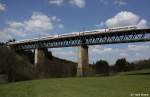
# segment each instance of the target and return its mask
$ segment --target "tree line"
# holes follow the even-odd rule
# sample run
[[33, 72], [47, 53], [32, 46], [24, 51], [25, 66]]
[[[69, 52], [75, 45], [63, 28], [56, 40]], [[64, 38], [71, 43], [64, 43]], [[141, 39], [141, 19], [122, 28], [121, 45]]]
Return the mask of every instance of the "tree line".
[[96, 74], [99, 74], [108, 75], [112, 73], [123, 72], [137, 70], [146, 69], [150, 69], [150, 59], [145, 60], [141, 60], [133, 62], [128, 62], [125, 58], [121, 58], [117, 60], [114, 65], [109, 65], [107, 61], [105, 60], [100, 60], [95, 63], [96, 64], [91, 65], [91, 67], [95, 70]]

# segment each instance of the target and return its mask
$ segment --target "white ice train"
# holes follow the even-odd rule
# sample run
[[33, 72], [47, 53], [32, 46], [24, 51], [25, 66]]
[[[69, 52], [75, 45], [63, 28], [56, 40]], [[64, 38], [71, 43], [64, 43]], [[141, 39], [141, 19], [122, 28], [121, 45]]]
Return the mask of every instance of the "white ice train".
[[15, 44], [19, 43], [32, 42], [45, 40], [59, 38], [73, 37], [83, 35], [100, 34], [98, 33], [109, 33], [107, 32], [112, 33], [118, 31], [125, 31], [137, 29], [137, 27], [135, 26], [127, 26], [123, 27], [116, 27], [114, 28], [100, 29], [88, 31], [78, 32], [74, 32], [66, 34], [57, 35], [44, 37], [31, 39], [22, 40], [13, 42], [9, 42], [9, 44]]
[[90, 34], [94, 34], [98, 33], [96, 34], [103, 33], [110, 33], [120, 31], [125, 31], [137, 29], [137, 27], [135, 26], [128, 26], [124, 27], [120, 27], [110, 28], [104, 29], [100, 29], [89, 31], [84, 31], [83, 34], [85, 35]]
[[111, 32], [118, 31], [123, 31], [130, 30], [137, 29], [137, 26], [124, 26], [126, 27], [121, 27], [109, 28], [108, 31], [113, 31]]

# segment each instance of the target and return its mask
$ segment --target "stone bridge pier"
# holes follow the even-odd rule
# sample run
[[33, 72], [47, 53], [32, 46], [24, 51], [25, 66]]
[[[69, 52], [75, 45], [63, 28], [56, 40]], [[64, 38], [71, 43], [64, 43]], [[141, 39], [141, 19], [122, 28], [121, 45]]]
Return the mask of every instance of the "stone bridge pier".
[[88, 74], [89, 69], [89, 65], [88, 52], [88, 46], [86, 45], [82, 45], [78, 47], [78, 63], [77, 72], [77, 76], [87, 76]]
[[37, 64], [42, 63], [45, 58], [45, 50], [47, 49], [36, 48], [34, 51], [34, 67], [38, 66], [37, 65]]

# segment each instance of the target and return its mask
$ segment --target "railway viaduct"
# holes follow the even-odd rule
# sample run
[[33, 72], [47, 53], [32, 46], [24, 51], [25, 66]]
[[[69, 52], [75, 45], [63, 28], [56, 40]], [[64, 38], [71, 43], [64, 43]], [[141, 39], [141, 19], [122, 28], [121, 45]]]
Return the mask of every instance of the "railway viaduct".
[[87, 76], [88, 74], [89, 63], [88, 52], [88, 46], [91, 45], [96, 45], [111, 44], [126, 43], [139, 42], [143, 42], [150, 41], [150, 29], [132, 29], [128, 30], [108, 31], [104, 33], [102, 33], [98, 31], [95, 32], [91, 31], [90, 33], [86, 34], [83, 33], [83, 34], [68, 36], [64, 36], [49, 38], [48, 37], [45, 39], [33, 40], [21, 42], [17, 42], [9, 43], [8, 46], [16, 50], [34, 50], [35, 54], [34, 60], [35, 66], [40, 62], [40, 59], [44, 58], [45, 54], [44, 53], [44, 49], [52, 48], [71, 47], [78, 47], [78, 63], [77, 72], [77, 76]]

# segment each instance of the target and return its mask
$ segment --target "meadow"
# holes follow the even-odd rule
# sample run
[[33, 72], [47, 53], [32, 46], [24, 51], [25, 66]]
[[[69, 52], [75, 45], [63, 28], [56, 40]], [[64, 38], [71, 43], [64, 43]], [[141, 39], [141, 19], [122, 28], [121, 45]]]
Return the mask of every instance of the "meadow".
[[150, 95], [150, 70], [143, 70], [141, 71], [137, 71], [131, 72], [121, 73], [117, 75], [102, 77], [94, 77], [74, 78], [61, 78], [47, 79], [39, 80], [25, 81], [12, 83], [4, 84], [0, 84], [0, 97], [132, 97], [130, 96], [135, 97], [137, 96], [131, 94], [148, 94], [149, 97]]

